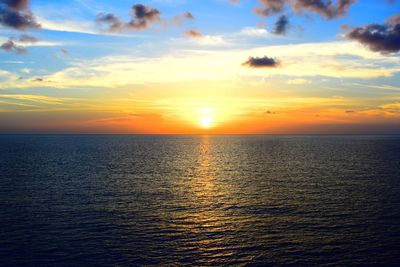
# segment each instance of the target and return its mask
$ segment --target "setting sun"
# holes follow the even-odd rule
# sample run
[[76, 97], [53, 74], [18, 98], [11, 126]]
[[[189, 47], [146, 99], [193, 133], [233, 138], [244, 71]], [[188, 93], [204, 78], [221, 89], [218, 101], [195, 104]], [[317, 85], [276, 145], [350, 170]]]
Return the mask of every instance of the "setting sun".
[[213, 122], [213, 118], [210, 116], [204, 116], [200, 118], [200, 126], [203, 128], [207, 129], [212, 127]]

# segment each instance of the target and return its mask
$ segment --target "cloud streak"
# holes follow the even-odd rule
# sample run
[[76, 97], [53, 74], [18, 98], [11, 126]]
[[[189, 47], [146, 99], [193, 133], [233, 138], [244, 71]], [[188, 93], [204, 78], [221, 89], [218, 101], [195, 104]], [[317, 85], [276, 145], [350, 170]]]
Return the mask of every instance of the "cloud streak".
[[[36, 75], [20, 80], [6, 72], [1, 78], [0, 89], [48, 87], [57, 88], [129, 88], [138, 85], [159, 83], [157, 84], [189, 83], [193, 85], [193, 81], [228, 81], [252, 79], [261, 80], [265, 78], [286, 77], [290, 80], [299, 79], [305, 79], [309, 80], [314, 77], [351, 78], [366, 79], [386, 77], [390, 77], [400, 72], [397, 58], [384, 56], [369, 50], [354, 42], [341, 42], [313, 43], [268, 46], [238, 51], [234, 48], [216, 49], [184, 50], [176, 49], [175, 51], [160, 57], [152, 57], [141, 53], [116, 55], [90, 60], [84, 60], [75, 62], [70, 66], [62, 70], [42, 76], [45, 81], [52, 81], [47, 83], [32, 82]], [[272, 55], [283, 62], [279, 67], [270, 67], [264, 66], [263, 61], [259, 62], [251, 60], [243, 67], [243, 59], [247, 59], [249, 55]], [[197, 40], [201, 41], [208, 36]], [[257, 65], [253, 67], [248, 64]]]

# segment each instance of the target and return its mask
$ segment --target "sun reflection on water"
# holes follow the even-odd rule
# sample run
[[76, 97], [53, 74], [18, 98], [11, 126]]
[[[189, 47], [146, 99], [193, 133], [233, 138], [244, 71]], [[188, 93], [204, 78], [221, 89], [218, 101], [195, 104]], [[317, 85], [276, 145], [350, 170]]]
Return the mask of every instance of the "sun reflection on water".
[[204, 264], [216, 263], [217, 262], [222, 263], [221, 259], [231, 257], [235, 252], [235, 246], [229, 245], [229, 233], [233, 233], [237, 231], [235, 221], [231, 214], [226, 212], [230, 203], [227, 199], [231, 199], [228, 185], [224, 180], [217, 176], [220, 168], [218, 161], [216, 148], [212, 143], [212, 137], [204, 135], [201, 139], [197, 152], [197, 165], [195, 175], [188, 185], [188, 194], [190, 195], [189, 208], [186, 213], [181, 215], [185, 217], [185, 222], [182, 226], [187, 235], [195, 237], [189, 242], [189, 246], [196, 250], [198, 254], [203, 256]]

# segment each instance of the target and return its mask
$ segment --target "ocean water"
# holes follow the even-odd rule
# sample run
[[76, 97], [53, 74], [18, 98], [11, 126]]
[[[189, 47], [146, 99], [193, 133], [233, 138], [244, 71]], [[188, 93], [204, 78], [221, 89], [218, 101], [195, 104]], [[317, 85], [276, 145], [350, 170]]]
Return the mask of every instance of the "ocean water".
[[0, 266], [273, 266], [394, 266], [400, 264], [400, 136], [182, 136], [20, 135], [1, 135], [0, 141]]

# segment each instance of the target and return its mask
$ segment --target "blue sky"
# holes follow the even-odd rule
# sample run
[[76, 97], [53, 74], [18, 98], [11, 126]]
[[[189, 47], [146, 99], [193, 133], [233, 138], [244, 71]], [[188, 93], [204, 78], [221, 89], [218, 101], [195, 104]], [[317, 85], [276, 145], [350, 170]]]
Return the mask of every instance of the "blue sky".
[[[33, 59], [30, 66], [41, 68], [41, 63], [46, 65], [46, 69], [50, 69], [65, 66], [63, 60], [50, 60], [42, 61], [37, 59], [45, 57], [49, 59], [50, 54], [55, 55], [58, 49], [63, 48], [74, 53], [77, 58], [91, 58], [114, 53], [118, 50], [131, 50], [140, 49], [141, 45], [151, 43], [165, 43], [174, 38], [182, 38], [182, 32], [193, 28], [198, 29], [203, 33], [211, 36], [234, 35], [246, 28], [259, 28], [260, 24], [265, 27], [260, 28], [270, 32], [279, 14], [268, 17], [260, 17], [253, 12], [254, 8], [261, 5], [256, 1], [243, 1], [237, 4], [232, 4], [226, 0], [208, 0], [202, 1], [176, 0], [142, 1], [142, 3], [159, 9], [165, 19], [169, 19], [188, 10], [195, 16], [195, 20], [186, 22], [180, 27], [158, 27], [152, 30], [140, 32], [124, 32], [123, 34], [110, 36], [107, 32], [103, 32], [96, 28], [95, 22], [96, 14], [103, 12], [116, 14], [125, 20], [129, 20], [131, 6], [137, 2], [126, 0], [113, 1], [75, 0], [64, 0], [56, 1], [34, 0], [30, 2], [32, 11], [43, 28], [39, 30], [29, 30], [24, 32], [37, 36], [40, 40], [58, 43], [52, 47], [34, 47], [27, 57], [23, 57], [10, 53], [2, 53], [1, 58], [5, 61], [18, 61], [22, 58], [29, 64], [28, 58]], [[363, 0], [356, 3], [350, 8], [347, 15], [339, 18], [328, 20], [315, 13], [307, 12], [296, 14], [290, 8], [286, 7], [285, 12], [290, 17], [290, 27], [287, 36], [271, 38], [267, 40], [262, 38], [242, 39], [236, 44], [248, 47], [294, 43], [304, 43], [343, 40], [341, 25], [360, 26], [372, 23], [382, 23], [389, 17], [394, 14], [394, 10], [399, 7], [399, 3], [387, 4], [381, 4], [386, 1]], [[18, 36], [19, 31], [3, 28], [1, 36], [5, 39], [11, 36]], [[55, 27], [50, 24], [56, 24], [60, 30], [48, 30]], [[171, 49], [172, 48], [165, 46], [156, 50]], [[5, 70], [14, 66], [2, 65]], [[81, 33], [86, 31], [92, 32], [93, 34]], [[92, 48], [94, 42], [96, 49]]]

